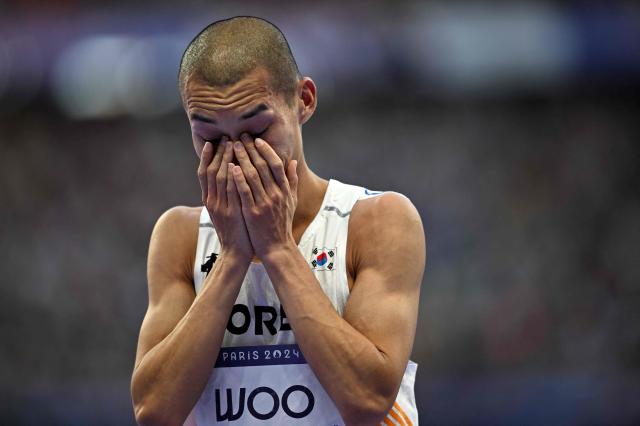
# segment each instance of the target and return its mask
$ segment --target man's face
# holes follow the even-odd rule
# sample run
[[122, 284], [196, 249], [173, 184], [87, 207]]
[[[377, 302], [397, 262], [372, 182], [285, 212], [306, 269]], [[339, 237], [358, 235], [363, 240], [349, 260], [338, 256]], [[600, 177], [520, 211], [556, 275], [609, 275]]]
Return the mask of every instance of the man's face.
[[213, 143], [214, 152], [224, 136], [234, 141], [239, 140], [241, 134], [246, 132], [253, 138], [259, 137], [267, 142], [282, 159], [285, 165], [292, 159], [300, 158], [300, 125], [294, 109], [287, 104], [283, 96], [276, 93], [270, 88], [268, 72], [258, 67], [237, 83], [222, 88], [210, 86], [200, 78], [194, 77], [187, 80], [184, 91], [185, 108], [190, 121], [193, 144], [196, 152], [200, 157], [205, 141]]

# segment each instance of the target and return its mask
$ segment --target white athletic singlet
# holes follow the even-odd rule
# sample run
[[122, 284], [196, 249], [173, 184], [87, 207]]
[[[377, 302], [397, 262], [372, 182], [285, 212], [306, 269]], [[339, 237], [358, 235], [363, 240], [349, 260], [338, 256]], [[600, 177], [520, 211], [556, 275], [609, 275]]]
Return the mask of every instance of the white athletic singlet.
[[[222, 424], [233, 425], [280, 425], [343, 426], [344, 422], [330, 397], [321, 386], [297, 345], [284, 311], [262, 263], [251, 263], [232, 311], [214, 369], [206, 386], [185, 424], [203, 426]], [[358, 200], [382, 194], [331, 179], [328, 185], [320, 210], [303, 234], [298, 247], [336, 311], [342, 316], [349, 294], [345, 257], [350, 212]], [[194, 281], [196, 293], [200, 292], [205, 278], [220, 250], [220, 244], [206, 208], [203, 208], [200, 216], [199, 233], [194, 271]], [[418, 425], [418, 417], [414, 394], [414, 384], [417, 364], [410, 360], [407, 365], [395, 403], [381, 425]]]

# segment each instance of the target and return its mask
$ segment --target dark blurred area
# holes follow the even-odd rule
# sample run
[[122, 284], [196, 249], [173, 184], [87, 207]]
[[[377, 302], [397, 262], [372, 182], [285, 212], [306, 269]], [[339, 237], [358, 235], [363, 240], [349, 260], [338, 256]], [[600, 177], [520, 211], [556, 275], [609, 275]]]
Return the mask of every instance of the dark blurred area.
[[640, 7], [632, 2], [535, 3], [413, 2], [234, 3], [230, 2], [143, 3], [54, 1], [44, 6], [33, 1], [0, 5], [0, 239], [2, 249], [0, 300], [0, 424], [12, 425], [133, 425], [129, 386], [139, 328], [146, 309], [146, 253], [151, 230], [158, 216], [172, 205], [199, 205], [195, 154], [177, 90], [176, 74], [180, 56], [190, 39], [209, 22], [236, 15], [257, 15], [271, 20], [285, 32], [302, 72], [317, 81], [319, 109], [303, 131], [308, 164], [322, 177], [407, 194], [421, 212], [428, 239], [427, 267], [422, 288], [420, 320], [412, 357], [419, 365], [415, 394], [423, 424], [640, 424], [640, 88]]

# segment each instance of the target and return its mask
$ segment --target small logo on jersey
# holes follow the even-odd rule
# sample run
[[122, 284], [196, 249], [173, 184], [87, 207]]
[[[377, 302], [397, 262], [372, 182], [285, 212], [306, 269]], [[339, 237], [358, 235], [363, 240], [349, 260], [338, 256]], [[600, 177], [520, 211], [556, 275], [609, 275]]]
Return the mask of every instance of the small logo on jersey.
[[313, 270], [321, 271], [326, 270], [330, 271], [334, 269], [334, 264], [336, 252], [336, 248], [328, 248], [324, 247], [322, 248], [314, 247], [310, 261]]
[[368, 195], [377, 195], [382, 194], [382, 191], [372, 191], [368, 189], [365, 188], [364, 191], [365, 194]]
[[203, 272], [207, 275], [208, 275], [217, 259], [218, 255], [219, 254], [211, 252], [213, 253], [209, 257], [208, 255], [206, 262], [201, 265], [201, 272]]

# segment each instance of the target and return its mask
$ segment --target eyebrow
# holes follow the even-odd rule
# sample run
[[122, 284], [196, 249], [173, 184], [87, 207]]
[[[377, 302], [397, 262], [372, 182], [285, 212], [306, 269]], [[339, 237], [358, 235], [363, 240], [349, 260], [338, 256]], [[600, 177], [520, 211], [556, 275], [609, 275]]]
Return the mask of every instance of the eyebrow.
[[268, 108], [266, 104], [262, 103], [257, 106], [251, 110], [245, 113], [241, 116], [241, 119], [247, 119], [252, 117], [258, 114], [263, 111], [267, 110]]
[[[241, 115], [240, 119], [245, 120], [255, 116], [264, 111], [268, 110], [270, 108], [266, 104], [262, 103], [257, 106], [251, 110]], [[202, 115], [197, 113], [192, 113], [191, 116], [192, 120], [196, 120], [212, 124], [217, 124], [216, 120]]]
[[191, 115], [191, 119], [213, 124], [217, 123], [216, 122], [216, 120], [204, 116], [196, 113], [192, 113]]

